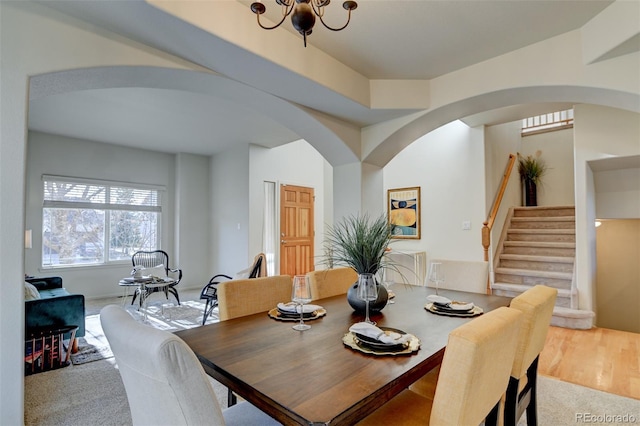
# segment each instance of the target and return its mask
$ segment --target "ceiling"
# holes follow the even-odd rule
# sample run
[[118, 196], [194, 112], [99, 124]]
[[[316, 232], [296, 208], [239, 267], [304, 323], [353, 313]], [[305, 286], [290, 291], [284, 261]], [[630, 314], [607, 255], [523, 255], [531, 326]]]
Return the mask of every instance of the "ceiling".
[[[369, 79], [430, 79], [581, 27], [613, 1], [514, 0], [482, 1], [361, 0], [347, 28], [340, 32], [329, 31], [317, 23], [308, 42]], [[226, 97], [175, 90], [138, 88], [134, 87], [75, 91], [37, 98], [30, 102], [29, 129], [91, 140], [169, 152], [184, 152], [207, 155], [215, 154], [235, 144], [250, 143], [272, 147], [299, 139], [296, 133], [258, 109]], [[98, 0], [67, 1], [49, 0], [42, 4], [64, 14], [151, 46], [176, 54], [199, 65], [218, 71], [212, 64], [223, 63], [228, 67], [236, 61], [239, 70], [248, 52], [228, 43], [217, 52], [212, 34], [203, 39], [186, 23], [176, 24], [171, 38], [167, 36], [166, 14], [139, 0], [125, 2]], [[375, 111], [338, 99], [327, 88], [302, 80], [295, 83], [306, 90], [308, 101], [292, 99], [296, 102], [362, 126], [396, 117], [408, 111]], [[495, 111], [490, 111], [467, 118], [469, 125], [496, 124], [567, 107], [571, 104], [538, 104], [516, 106]], [[342, 25], [347, 16], [338, 0], [327, 8], [325, 20], [334, 27]], [[268, 17], [276, 20], [280, 11], [274, 0], [264, 0]], [[277, 72], [277, 68], [256, 66], [255, 70], [242, 67], [245, 73]], [[325, 105], [334, 105], [332, 110], [313, 103], [324, 97]], [[286, 20], [283, 27], [302, 39]], [[250, 1], [240, 0], [250, 15]], [[265, 43], [270, 34], [265, 31]]]

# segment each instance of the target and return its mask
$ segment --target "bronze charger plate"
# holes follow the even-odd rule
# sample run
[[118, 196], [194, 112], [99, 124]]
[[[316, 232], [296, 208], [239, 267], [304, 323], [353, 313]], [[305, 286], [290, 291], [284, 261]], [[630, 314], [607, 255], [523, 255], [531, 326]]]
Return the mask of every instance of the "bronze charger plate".
[[[268, 313], [269, 317], [277, 320], [284, 321], [300, 321], [300, 315], [292, 313], [283, 313], [277, 308], [272, 308]], [[323, 307], [310, 313], [311, 315], [303, 314], [303, 320], [314, 320], [326, 315], [326, 311]]]

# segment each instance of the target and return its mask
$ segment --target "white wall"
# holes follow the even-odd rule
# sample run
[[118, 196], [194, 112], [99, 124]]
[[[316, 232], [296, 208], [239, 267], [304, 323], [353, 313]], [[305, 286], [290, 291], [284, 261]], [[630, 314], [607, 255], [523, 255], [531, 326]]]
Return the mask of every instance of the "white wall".
[[640, 114], [624, 110], [591, 105], [575, 105], [574, 110], [575, 181], [576, 231], [576, 280], [579, 293], [579, 309], [593, 310], [595, 305], [595, 287], [596, 243], [594, 222], [596, 218], [596, 200], [594, 174], [588, 164], [590, 160], [620, 156], [632, 156], [640, 154]]
[[[456, 121], [441, 127], [420, 138], [390, 161], [384, 169], [384, 186], [385, 194], [388, 189], [419, 186], [421, 190], [421, 240], [394, 240], [391, 248], [398, 249], [427, 251], [427, 258], [439, 258], [461, 260], [483, 260], [483, 252], [481, 242], [481, 233], [482, 223], [486, 219], [485, 192], [484, 136], [482, 128], [470, 128], [460, 121]], [[462, 221], [471, 221], [471, 230], [462, 230]], [[386, 212], [386, 195], [385, 203], [380, 206], [380, 213]]]
[[594, 180], [596, 195], [596, 217], [603, 219], [635, 219], [640, 218], [640, 169], [636, 168], [627, 168], [629, 169], [611, 170], [594, 172]]
[[241, 146], [211, 157], [210, 164], [210, 185], [211, 189], [210, 216], [211, 226], [210, 276], [221, 273], [231, 275], [246, 268], [256, 254], [250, 255], [248, 248], [250, 225], [249, 226], [250, 206], [249, 198], [250, 190], [249, 184], [250, 170], [250, 151], [248, 146]]
[[[488, 218], [502, 181], [509, 159], [510, 154], [516, 155], [520, 151], [521, 137], [521, 123], [517, 121], [503, 124], [485, 127], [486, 178], [487, 182], [486, 202], [487, 209], [485, 217]], [[507, 186], [491, 229], [489, 256], [491, 277], [492, 275], [495, 255], [509, 209], [513, 206], [518, 206], [522, 204], [522, 194], [520, 178], [517, 169], [517, 160], [512, 169]]]
[[541, 150], [541, 156], [548, 168], [546, 173], [541, 180], [541, 184], [537, 186], [537, 205], [542, 206], [573, 206], [575, 202], [573, 154], [573, 128], [522, 137], [520, 152], [523, 156], [534, 155], [537, 150]]
[[[33, 229], [33, 247], [41, 248], [42, 218], [42, 174], [109, 180], [112, 181], [160, 185], [167, 189], [162, 195], [163, 207], [161, 227], [162, 247], [170, 256], [171, 267], [181, 267], [184, 271], [184, 276], [179, 288], [198, 288], [208, 281], [209, 271], [207, 267], [209, 242], [207, 237], [209, 224], [208, 205], [208, 160], [204, 156], [179, 154], [177, 164], [175, 155], [64, 137], [36, 132], [29, 132], [27, 178], [26, 229]], [[65, 287], [71, 292], [84, 294], [86, 298], [94, 298], [118, 295], [122, 293], [117, 284], [118, 280], [130, 274], [131, 266], [129, 262], [115, 265], [74, 268], [41, 268], [41, 252], [38, 248], [25, 251], [25, 270], [29, 273], [38, 276], [58, 275], [63, 277]]]
[[[263, 217], [264, 205], [263, 182], [267, 181], [276, 182], [276, 197], [279, 198], [279, 189], [281, 184], [289, 184], [314, 188], [314, 229], [315, 233], [314, 246], [314, 253], [316, 266], [322, 253], [322, 244], [326, 219], [325, 195], [332, 192], [332, 169], [328, 162], [309, 144], [302, 139], [273, 149], [267, 149], [256, 146], [251, 146], [250, 173], [250, 217], [249, 251], [254, 254], [262, 251]], [[276, 261], [276, 271], [279, 267], [279, 257]]]
[[[485, 127], [486, 174], [487, 184], [486, 201], [488, 208], [491, 208], [500, 185], [511, 153], [515, 155], [521, 150], [521, 121], [513, 122]], [[515, 193], [509, 192], [503, 199], [503, 204], [509, 206], [521, 204], [520, 188]], [[512, 172], [512, 178], [514, 174], [518, 181], [517, 162]]]
[[209, 157], [198, 155], [180, 153], [175, 156], [176, 167], [175, 192], [175, 250], [172, 250], [171, 266], [175, 268], [180, 267], [183, 271], [183, 278], [178, 288], [201, 288], [211, 279], [210, 266], [211, 241], [209, 239], [211, 225], [209, 211], [210, 203], [209, 176]]

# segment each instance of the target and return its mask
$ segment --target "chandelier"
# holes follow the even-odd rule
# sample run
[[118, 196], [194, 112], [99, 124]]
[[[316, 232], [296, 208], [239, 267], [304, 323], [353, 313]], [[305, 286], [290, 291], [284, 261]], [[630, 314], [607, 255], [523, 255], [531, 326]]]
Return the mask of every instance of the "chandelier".
[[281, 5], [283, 18], [277, 24], [271, 27], [264, 26], [260, 21], [260, 15], [266, 11], [265, 5], [259, 0], [251, 4], [251, 11], [256, 14], [258, 24], [262, 29], [271, 30], [277, 28], [283, 23], [287, 16], [291, 15], [292, 26], [303, 36], [305, 48], [307, 36], [311, 34], [317, 16], [322, 24], [328, 29], [334, 31], [339, 31], [345, 28], [349, 24], [350, 20], [351, 11], [357, 9], [357, 2], [348, 0], [343, 3], [343, 8], [348, 11], [347, 22], [341, 27], [337, 28], [333, 28], [327, 25], [323, 19], [325, 8], [330, 2], [330, 0], [274, 0], [277, 4]]

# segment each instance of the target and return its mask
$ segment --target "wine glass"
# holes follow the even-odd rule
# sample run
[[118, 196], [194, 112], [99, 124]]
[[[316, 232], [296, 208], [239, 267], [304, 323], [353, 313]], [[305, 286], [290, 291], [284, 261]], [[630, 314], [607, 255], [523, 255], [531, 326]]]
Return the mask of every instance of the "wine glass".
[[386, 269], [385, 268], [380, 275], [381, 281], [383, 285], [387, 291], [388, 295], [388, 304], [393, 304], [395, 303], [395, 299], [394, 294], [391, 289], [391, 288], [395, 282], [392, 277], [387, 276], [389, 275]]
[[293, 280], [292, 293], [292, 301], [299, 305], [300, 313], [300, 322], [292, 327], [294, 330], [301, 331], [307, 330], [311, 328], [311, 325], [304, 324], [303, 319], [304, 312], [303, 305], [308, 303], [312, 300], [310, 283], [306, 275], [296, 275]]
[[436, 295], [438, 295], [438, 289], [441, 284], [444, 283], [444, 272], [442, 268], [442, 263], [438, 262], [432, 262], [429, 267], [428, 280], [433, 283], [435, 287]]
[[357, 294], [360, 299], [365, 301], [366, 307], [366, 311], [365, 322], [366, 322], [375, 326], [376, 322], [370, 320], [369, 315], [369, 302], [377, 300], [378, 294], [378, 287], [377, 287], [374, 275], [370, 273], [364, 273], [359, 275], [358, 282], [358, 292]]

